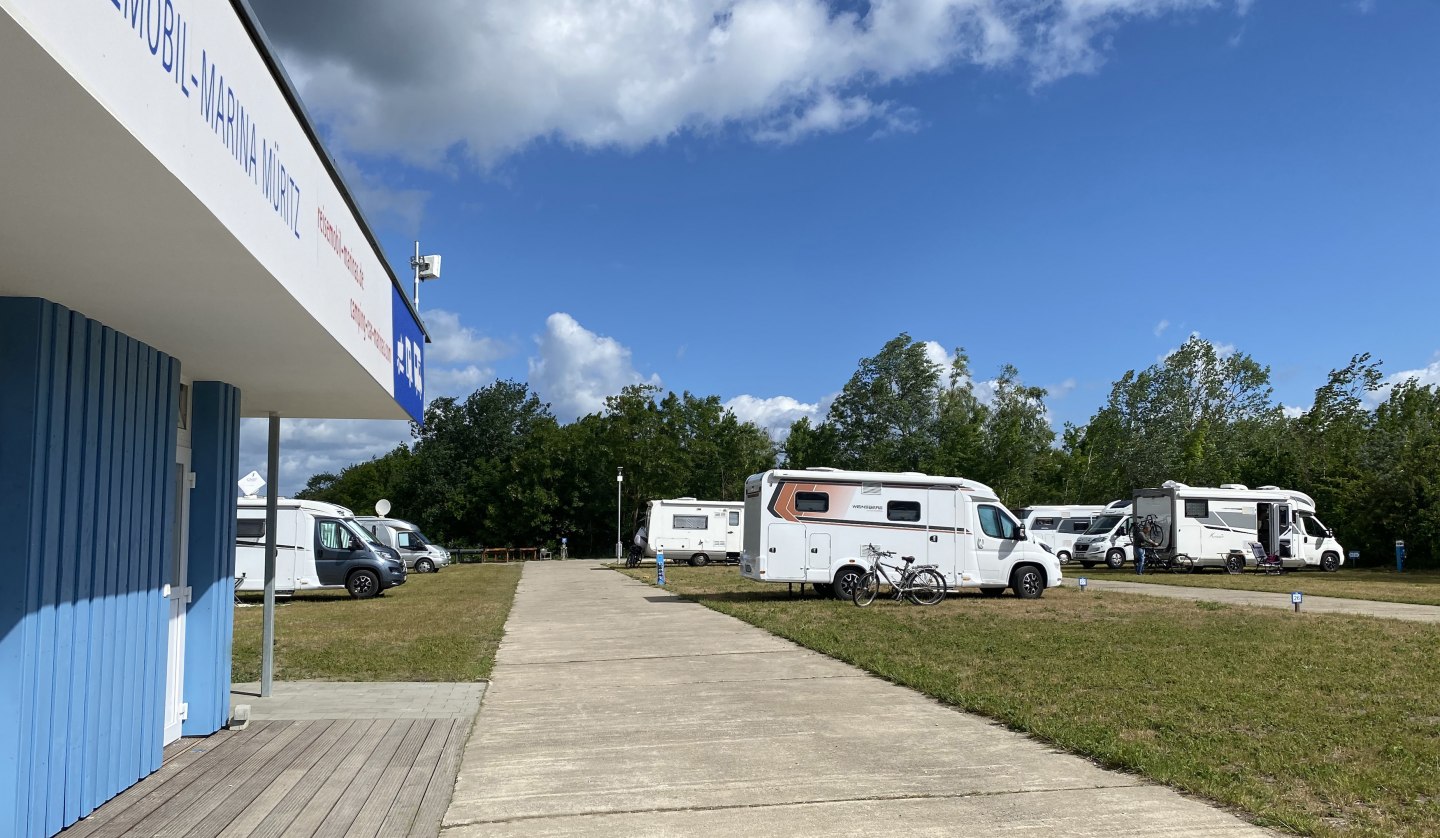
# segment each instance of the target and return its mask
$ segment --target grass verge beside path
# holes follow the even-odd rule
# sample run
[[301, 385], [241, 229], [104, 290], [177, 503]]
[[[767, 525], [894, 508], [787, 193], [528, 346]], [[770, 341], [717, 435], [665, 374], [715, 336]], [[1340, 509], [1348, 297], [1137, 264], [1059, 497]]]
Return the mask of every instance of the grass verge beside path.
[[[454, 565], [434, 574], [410, 574], [405, 584], [370, 600], [353, 600], [343, 591], [300, 594], [276, 606], [275, 678], [285, 680], [468, 682], [489, 677], [523, 564], [498, 565]], [[242, 594], [242, 601], [257, 606], [235, 610], [232, 677], [237, 683], [260, 680], [262, 616], [261, 597]]]
[[[1268, 826], [1321, 836], [1440, 835], [1440, 671], [1433, 664], [1440, 626], [1369, 618], [1308, 614], [1056, 588], [1037, 601], [960, 595], [930, 609], [879, 601], [868, 608], [816, 598], [789, 599], [783, 587], [743, 581], [734, 568], [667, 568], [667, 589], [833, 657], [1083, 755], [1235, 808]], [[626, 573], [653, 582], [653, 568]]]
[[1189, 573], [1151, 572], [1138, 577], [1129, 565], [1119, 571], [1101, 567], [1085, 569], [1073, 563], [1063, 568], [1069, 584], [1081, 575], [1093, 578], [1187, 587], [1199, 587], [1286, 593], [1299, 589], [1307, 595], [1426, 605], [1440, 605], [1440, 571], [1408, 571], [1403, 574], [1381, 569], [1343, 570], [1332, 573], [1309, 569], [1277, 575], [1249, 572], [1234, 575], [1215, 571]]

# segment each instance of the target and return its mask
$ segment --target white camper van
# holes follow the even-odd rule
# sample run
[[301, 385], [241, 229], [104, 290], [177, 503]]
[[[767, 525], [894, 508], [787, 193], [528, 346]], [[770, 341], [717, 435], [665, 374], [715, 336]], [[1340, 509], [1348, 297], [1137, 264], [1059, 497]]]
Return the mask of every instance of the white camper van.
[[1079, 536], [1087, 531], [1094, 516], [1105, 508], [1098, 505], [1037, 505], [1013, 511], [1026, 530], [1027, 536], [1033, 541], [1048, 546], [1062, 565], [1069, 563], [1076, 554], [1074, 543]]
[[1093, 518], [1090, 526], [1082, 536], [1076, 539], [1074, 546], [1074, 558], [1085, 568], [1091, 568], [1102, 562], [1112, 569], [1120, 569], [1129, 561], [1133, 561], [1133, 549], [1130, 530], [1132, 500], [1117, 500], [1106, 506], [1104, 510]]
[[381, 543], [397, 551], [408, 569], [421, 573], [435, 572], [451, 563], [451, 553], [446, 549], [433, 543], [412, 523], [399, 519], [370, 516], [358, 516], [356, 520]]
[[1154, 551], [1157, 558], [1196, 568], [1231, 566], [1239, 555], [1247, 565], [1257, 563], [1248, 545], [1259, 541], [1267, 554], [1278, 556], [1284, 568], [1315, 566], [1330, 572], [1341, 568], [1346, 552], [1316, 515], [1314, 500], [1304, 493], [1268, 485], [1254, 489], [1238, 484], [1224, 484], [1217, 488], [1189, 486], [1169, 480], [1159, 488], [1139, 490], [1135, 493], [1134, 510], [1141, 546]]
[[668, 561], [686, 560], [692, 566], [703, 566], [714, 560], [738, 561], [740, 556], [745, 504], [738, 502], [697, 500], [691, 496], [666, 500], [651, 500], [648, 511], [648, 542], [647, 555], [653, 558], [658, 550], [663, 550]]
[[[378, 543], [355, 519], [349, 508], [317, 501], [277, 498], [276, 567], [276, 591], [288, 595], [300, 590], [345, 589], [356, 599], [369, 598], [406, 581], [405, 567], [397, 552]], [[238, 499], [237, 521], [236, 578], [241, 578], [238, 591], [263, 591], [265, 587], [266, 499], [247, 497]]]
[[748, 478], [745, 489], [745, 525], [741, 569], [743, 577], [762, 582], [808, 583], [839, 598], [849, 598], [857, 579], [869, 567], [863, 546], [869, 544], [937, 566], [952, 589], [975, 588], [994, 596], [1011, 586], [1020, 597], [1035, 598], [1062, 581], [1060, 565], [1048, 549], [1027, 539], [1026, 533], [989, 487], [968, 479], [909, 473], [882, 473], [813, 468], [802, 470], [771, 470]]

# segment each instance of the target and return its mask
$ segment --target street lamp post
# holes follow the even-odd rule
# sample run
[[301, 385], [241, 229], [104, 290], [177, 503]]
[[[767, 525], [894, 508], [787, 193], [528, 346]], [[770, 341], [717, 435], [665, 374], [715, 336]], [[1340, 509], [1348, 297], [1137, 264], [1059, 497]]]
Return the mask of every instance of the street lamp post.
[[623, 559], [623, 543], [621, 525], [621, 502], [623, 483], [623, 467], [619, 467], [617, 474], [617, 532], [616, 553], [615, 557], [617, 561]]

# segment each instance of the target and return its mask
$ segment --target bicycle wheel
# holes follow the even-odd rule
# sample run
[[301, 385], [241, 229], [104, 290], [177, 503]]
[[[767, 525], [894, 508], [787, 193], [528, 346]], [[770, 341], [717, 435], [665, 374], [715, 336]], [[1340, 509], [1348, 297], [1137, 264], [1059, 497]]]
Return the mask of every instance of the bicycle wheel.
[[852, 594], [852, 600], [857, 606], [862, 607], [869, 605], [877, 597], [880, 587], [880, 581], [878, 575], [875, 571], [869, 571], [860, 577], [854, 587]]
[[918, 605], [935, 605], [945, 598], [948, 585], [943, 576], [933, 569], [924, 568], [917, 571], [911, 579], [907, 594], [910, 601]]

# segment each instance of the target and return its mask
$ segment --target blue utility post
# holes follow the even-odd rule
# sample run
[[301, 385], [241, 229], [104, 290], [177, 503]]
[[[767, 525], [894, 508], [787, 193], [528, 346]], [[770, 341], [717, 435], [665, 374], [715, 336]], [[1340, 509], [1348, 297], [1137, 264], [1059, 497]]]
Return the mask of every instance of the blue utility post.
[[1402, 540], [1397, 540], [1395, 544], [1396, 566], [1397, 572], [1403, 572], [1403, 566], [1405, 554], [1405, 542]]
[[657, 551], [656, 555], [657, 573], [657, 585], [661, 586], [665, 585], [665, 561], [663, 549]]

